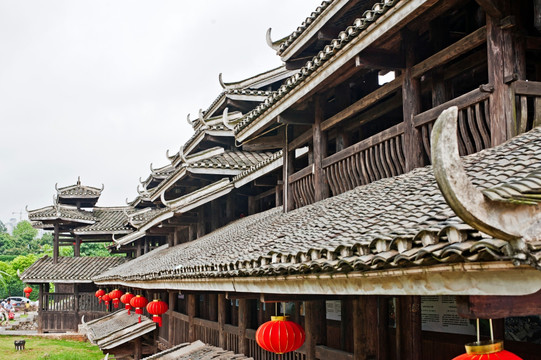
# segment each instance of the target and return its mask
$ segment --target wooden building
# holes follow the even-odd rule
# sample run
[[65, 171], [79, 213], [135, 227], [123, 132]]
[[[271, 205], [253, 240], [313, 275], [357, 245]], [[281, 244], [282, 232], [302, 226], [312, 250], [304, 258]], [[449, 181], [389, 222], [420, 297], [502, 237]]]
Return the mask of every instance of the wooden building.
[[[287, 313], [307, 330], [306, 342], [298, 351], [284, 355], [283, 359], [416, 359], [450, 359], [464, 352], [463, 345], [475, 339], [474, 318], [493, 319], [495, 336], [506, 340], [505, 347], [526, 359], [536, 358], [541, 350], [540, 290], [541, 192], [541, 3], [537, 0], [331, 0], [323, 2], [290, 37], [273, 42], [269, 31], [267, 41], [285, 63], [284, 67], [235, 83], [223, 83], [224, 91], [196, 120], [188, 119], [195, 133], [174, 156], [168, 153], [170, 164], [150, 172], [128, 216], [133, 232], [114, 238], [114, 251], [127, 253], [134, 260], [92, 277], [100, 287], [121, 287], [167, 301], [170, 307], [156, 338], [160, 349], [198, 340], [257, 359], [278, 359], [255, 344], [255, 329], [277, 312]], [[456, 116], [443, 116], [458, 128], [445, 132], [447, 125], [430, 137], [437, 118], [449, 107], [456, 107]]]

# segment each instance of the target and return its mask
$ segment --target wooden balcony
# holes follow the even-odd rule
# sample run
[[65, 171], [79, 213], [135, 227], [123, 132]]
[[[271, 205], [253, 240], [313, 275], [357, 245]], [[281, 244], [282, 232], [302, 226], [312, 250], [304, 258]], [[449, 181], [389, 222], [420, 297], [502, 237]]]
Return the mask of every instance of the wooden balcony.
[[[333, 196], [380, 179], [400, 175], [406, 171], [406, 155], [404, 123], [400, 123], [381, 132], [363, 140], [323, 159], [322, 165], [327, 183]], [[413, 124], [422, 142], [422, 154], [425, 164], [430, 164], [430, 135], [434, 122], [442, 111], [452, 106], [457, 106], [459, 110], [458, 127], [459, 151], [462, 156], [478, 152], [491, 146], [491, 124], [496, 119], [491, 119], [490, 110], [491, 87], [484, 85], [479, 88], [419, 114], [413, 116]], [[509, 88], [514, 102], [516, 130], [509, 137], [528, 131], [541, 124], [541, 82], [525, 81], [515, 81]], [[288, 179], [294, 203], [293, 208], [298, 208], [315, 202], [314, 175], [314, 165], [310, 165], [290, 175]]]

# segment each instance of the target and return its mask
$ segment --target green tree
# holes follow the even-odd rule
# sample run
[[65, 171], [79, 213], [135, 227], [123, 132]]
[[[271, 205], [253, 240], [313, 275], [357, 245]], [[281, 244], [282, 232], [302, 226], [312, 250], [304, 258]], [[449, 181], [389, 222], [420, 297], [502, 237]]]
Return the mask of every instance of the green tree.
[[7, 233], [7, 229], [3, 222], [1, 220], [0, 222], [0, 233]]

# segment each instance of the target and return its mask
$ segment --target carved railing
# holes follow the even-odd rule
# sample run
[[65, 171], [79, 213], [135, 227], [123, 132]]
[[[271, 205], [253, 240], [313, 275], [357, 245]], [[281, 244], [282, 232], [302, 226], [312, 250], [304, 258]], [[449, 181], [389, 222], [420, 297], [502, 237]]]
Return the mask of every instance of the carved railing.
[[403, 150], [403, 141], [404, 125], [401, 123], [368, 138], [324, 159], [322, 165], [332, 194], [336, 195], [352, 189], [360, 185], [363, 185], [383, 178], [395, 176], [402, 174], [405, 170], [405, 160]]
[[541, 125], [541, 82], [525, 81], [518, 80], [511, 85], [515, 95], [514, 99], [515, 101], [516, 121], [516, 133], [518, 134], [523, 133]]
[[225, 337], [225, 349], [230, 350], [236, 353], [239, 353], [239, 331], [237, 326], [231, 325], [226, 324], [224, 327]]
[[313, 180], [313, 172], [312, 174], [313, 165], [309, 165], [309, 166], [293, 174], [289, 177], [290, 189], [294, 202], [294, 208], [297, 208], [314, 203], [315, 201], [315, 196]]
[[489, 101], [490, 93], [480, 89], [476, 89], [449, 101], [419, 114], [414, 117], [414, 124], [416, 128], [420, 129], [422, 138], [424, 151], [430, 162], [430, 136], [433, 124], [442, 111], [452, 106], [457, 106], [459, 110], [458, 123], [459, 152], [461, 156], [474, 153], [490, 147], [490, 126]]
[[78, 295], [79, 305], [79, 311], [94, 312], [106, 312], [106, 307], [103, 302], [100, 304], [94, 293], [79, 293]]

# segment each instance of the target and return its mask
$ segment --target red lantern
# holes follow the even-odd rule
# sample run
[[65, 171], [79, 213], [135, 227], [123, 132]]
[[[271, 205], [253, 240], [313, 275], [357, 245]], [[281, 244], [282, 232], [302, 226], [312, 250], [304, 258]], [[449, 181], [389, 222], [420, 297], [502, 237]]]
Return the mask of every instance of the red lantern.
[[110, 295], [108, 294], [106, 294], [101, 297], [101, 298], [105, 303], [107, 310], [109, 310], [109, 304], [111, 300]]
[[139, 315], [143, 314], [143, 308], [147, 305], [148, 301], [146, 298], [140, 295], [137, 295], [130, 300], [130, 303], [131, 307], [135, 308], [136, 315], [137, 314], [139, 314], [138, 322], [140, 323], [141, 321], [141, 316]]
[[27, 286], [26, 286], [23, 291], [24, 291], [24, 292], [26, 296], [26, 298], [29, 298], [30, 297], [30, 293], [34, 290], [31, 287]]
[[121, 296], [123, 295], [123, 292], [121, 290], [115, 289], [109, 293], [109, 295], [112, 300], [113, 304], [115, 308], [118, 308]]
[[132, 308], [130, 304], [131, 299], [135, 297], [134, 295], [129, 292], [126, 293], [120, 297], [120, 301], [124, 304], [125, 304], [125, 309], [128, 310], [128, 315], [130, 315], [130, 309]]
[[99, 303], [101, 304], [103, 295], [105, 295], [106, 294], [104, 290], [100, 289], [96, 291], [95, 296], [99, 299]]
[[159, 323], [158, 324], [160, 328], [162, 325], [162, 320], [161, 315], [168, 311], [168, 304], [163, 301], [156, 299], [146, 305], [147, 312], [153, 315], [153, 322]]
[[288, 316], [272, 316], [271, 320], [261, 325], [256, 332], [256, 340], [259, 346], [268, 351], [278, 354], [283, 354], [297, 349], [302, 346], [305, 340], [305, 332], [301, 326], [291, 321], [287, 320]]
[[522, 360], [521, 358], [514, 354], [510, 352], [503, 349], [503, 342], [485, 341], [487, 342], [476, 342], [465, 345], [466, 353], [454, 358], [453, 360], [488, 360], [492, 359], [505, 360]]

